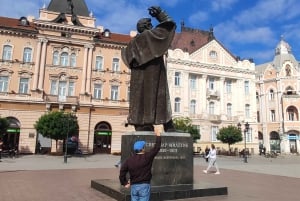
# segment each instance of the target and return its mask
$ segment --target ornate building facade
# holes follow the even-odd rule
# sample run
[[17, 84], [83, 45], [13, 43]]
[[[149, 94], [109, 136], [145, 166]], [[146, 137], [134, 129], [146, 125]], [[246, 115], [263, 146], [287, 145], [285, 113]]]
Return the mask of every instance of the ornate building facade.
[[247, 121], [250, 125], [250, 129], [243, 134], [243, 141], [232, 146], [236, 150], [242, 150], [245, 146], [245, 139], [247, 148], [252, 152], [258, 152], [257, 120], [256, 117], [257, 108], [255, 96], [255, 64], [248, 59], [242, 60], [234, 56], [214, 37], [213, 30], [205, 31], [185, 27], [182, 23], [180, 33], [177, 33], [167, 56], [169, 84], [174, 116], [188, 116], [193, 120], [193, 124], [200, 129], [201, 139], [193, 146], [200, 147], [204, 150], [205, 146], [214, 143], [219, 148], [228, 150], [228, 145], [224, 144], [217, 140], [217, 134], [220, 128], [229, 125], [237, 126], [238, 123], [245, 124]]
[[128, 90], [130, 74], [128, 69], [121, 60], [121, 50], [130, 39], [130, 35], [125, 35], [112, 33], [107, 29], [95, 26], [95, 18], [89, 14], [85, 1], [68, 1], [52, 0], [47, 7], [41, 9], [38, 20], [24, 17], [15, 19], [0, 17], [0, 115], [7, 118], [11, 124], [4, 137], [5, 146], [17, 146], [21, 153], [34, 153], [37, 141], [41, 141], [43, 147], [47, 146], [53, 150], [55, 144], [39, 135], [33, 127], [40, 116], [50, 111], [57, 110], [72, 112], [77, 116], [79, 124], [79, 146], [82, 151], [89, 153], [104, 152], [108, 153], [120, 150], [120, 137], [128, 128], [124, 127], [128, 111]]
[[300, 102], [300, 97], [299, 93], [300, 91], [299, 62], [295, 59], [290, 46], [282, 37], [275, 50], [274, 60], [261, 65], [256, 66], [257, 75], [256, 76], [256, 97], [258, 113], [258, 131], [259, 143], [266, 147], [267, 151], [272, 151], [284, 153], [294, 153], [299, 152], [300, 140], [299, 130], [300, 126], [299, 116]]

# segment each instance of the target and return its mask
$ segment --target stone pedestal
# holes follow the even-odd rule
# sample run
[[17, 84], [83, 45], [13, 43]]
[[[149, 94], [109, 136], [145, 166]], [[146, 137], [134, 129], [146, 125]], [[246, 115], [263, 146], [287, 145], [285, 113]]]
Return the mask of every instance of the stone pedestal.
[[[187, 133], [162, 133], [162, 142], [160, 151], [153, 161], [152, 172], [153, 175], [151, 183], [151, 201], [171, 200], [178, 199], [209, 196], [224, 195], [228, 195], [227, 187], [222, 187], [211, 184], [203, 184], [200, 180], [200, 184], [195, 184], [193, 181], [193, 171], [194, 167], [193, 162], [193, 144], [192, 137]], [[121, 155], [121, 162], [125, 161], [127, 157], [134, 154], [133, 145], [137, 140], [142, 140], [146, 141], [146, 151], [152, 148], [155, 144], [156, 135], [152, 132], [131, 132], [122, 136]], [[91, 180], [91, 187], [104, 193], [120, 201], [130, 201], [130, 190], [125, 188], [120, 185], [119, 181], [105, 180]]]
[[[170, 185], [187, 184], [193, 184], [193, 143], [192, 138], [189, 133], [162, 133], [162, 142], [160, 151], [154, 160], [152, 168], [152, 172], [153, 176], [151, 182], [152, 186]], [[132, 132], [122, 136], [121, 155], [121, 162], [125, 161], [130, 155], [134, 154], [133, 145], [137, 140], [143, 140], [147, 143], [145, 147], [147, 152], [154, 147], [156, 135], [152, 132]]]

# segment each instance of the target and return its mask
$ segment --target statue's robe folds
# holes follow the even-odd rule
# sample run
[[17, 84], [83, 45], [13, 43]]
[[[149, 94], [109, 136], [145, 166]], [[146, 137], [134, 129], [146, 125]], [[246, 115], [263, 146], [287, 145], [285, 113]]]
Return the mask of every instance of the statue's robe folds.
[[161, 23], [151, 30], [146, 30], [132, 39], [126, 48], [122, 52], [122, 58], [125, 64], [131, 69], [130, 92], [130, 100], [129, 107], [128, 124], [133, 125], [153, 125], [164, 124], [172, 119], [172, 114], [169, 93], [167, 78], [167, 74], [164, 59], [164, 55], [167, 51], [173, 39], [175, 33], [176, 25], [173, 21], [167, 21]]

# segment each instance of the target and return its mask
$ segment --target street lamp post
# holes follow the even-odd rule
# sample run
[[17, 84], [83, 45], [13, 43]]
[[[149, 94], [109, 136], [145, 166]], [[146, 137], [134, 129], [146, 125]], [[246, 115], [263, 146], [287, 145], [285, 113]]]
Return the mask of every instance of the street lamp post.
[[67, 132], [65, 144], [65, 148], [64, 159], [64, 163], [67, 163], [67, 154], [68, 144], [68, 140], [69, 126], [69, 114], [67, 117]]
[[[247, 153], [246, 148], [247, 150], [246, 141], [246, 137], [248, 136], [246, 136], [249, 129], [249, 123], [247, 122], [243, 125], [245, 126], [244, 133], [244, 163], [247, 163]], [[238, 125], [237, 124], [239, 130], [241, 130], [241, 125], [239, 122]]]

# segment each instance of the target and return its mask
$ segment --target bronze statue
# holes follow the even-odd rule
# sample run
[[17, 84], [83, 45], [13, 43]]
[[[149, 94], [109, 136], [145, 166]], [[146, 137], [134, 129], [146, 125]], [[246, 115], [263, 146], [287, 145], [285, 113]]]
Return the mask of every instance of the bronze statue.
[[122, 52], [122, 58], [125, 64], [131, 69], [130, 92], [130, 102], [128, 120], [128, 125], [134, 125], [137, 131], [154, 131], [153, 125], [163, 124], [165, 132], [171, 132], [175, 131], [172, 120], [172, 115], [167, 78], [167, 74], [164, 59], [164, 55], [167, 51], [172, 41], [175, 34], [176, 24], [168, 15], [168, 14], [159, 7], [152, 6], [148, 9], [150, 15], [158, 20], [159, 24], [153, 29], [150, 18], [143, 18], [138, 21], [137, 26], [137, 31], [139, 32], [136, 37], [131, 40], [126, 48]]

